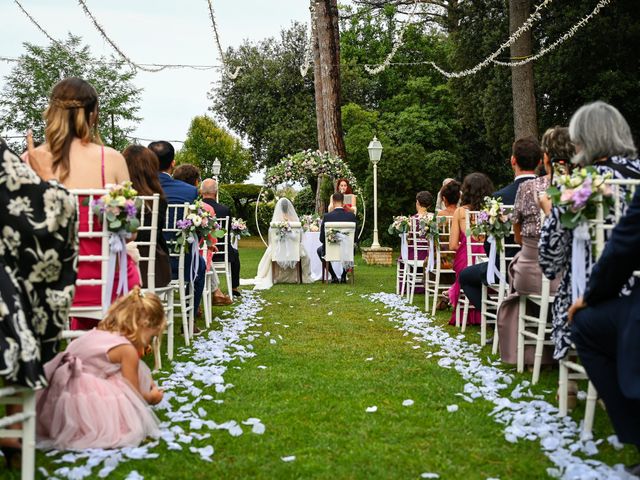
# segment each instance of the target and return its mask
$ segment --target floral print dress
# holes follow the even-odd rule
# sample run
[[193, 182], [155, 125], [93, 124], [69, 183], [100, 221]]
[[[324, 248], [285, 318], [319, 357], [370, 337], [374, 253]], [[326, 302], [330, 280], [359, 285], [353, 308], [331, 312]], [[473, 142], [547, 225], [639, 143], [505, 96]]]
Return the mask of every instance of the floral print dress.
[[73, 295], [76, 275], [77, 243], [76, 206], [72, 195], [56, 182], [44, 182], [6, 146], [4, 140], [0, 140], [0, 376], [10, 382], [33, 388], [41, 388], [47, 385], [42, 366], [57, 353], [59, 334], [64, 325]]
[[[571, 266], [573, 235], [573, 231], [562, 226], [560, 219], [563, 212], [562, 207], [554, 206], [545, 221], [541, 231], [539, 246], [539, 261], [541, 269], [546, 277], [552, 280], [560, 273], [564, 272], [562, 280], [559, 286], [551, 309], [552, 317], [552, 339], [555, 345], [554, 354], [555, 359], [563, 359], [571, 347], [570, 328], [568, 321], [568, 310], [572, 303], [572, 283]], [[593, 165], [600, 175], [611, 174], [613, 179], [640, 179], [640, 160], [614, 156], [603, 162], [598, 162]], [[625, 188], [621, 187], [620, 192], [622, 196], [621, 201], [623, 213], [626, 209], [629, 193]], [[635, 284], [632, 276], [621, 290], [621, 295], [629, 295], [631, 289]], [[591, 264], [591, 246], [589, 242], [586, 249], [586, 265]], [[605, 216], [605, 222], [610, 223], [614, 221], [614, 213], [611, 209]], [[591, 271], [587, 270], [587, 281]]]

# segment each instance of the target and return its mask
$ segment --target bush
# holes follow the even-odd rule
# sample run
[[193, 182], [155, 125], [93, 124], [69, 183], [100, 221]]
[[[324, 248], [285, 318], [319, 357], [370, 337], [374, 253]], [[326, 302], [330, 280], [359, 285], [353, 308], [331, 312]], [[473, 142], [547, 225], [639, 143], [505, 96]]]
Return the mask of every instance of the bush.
[[299, 217], [300, 216], [315, 213], [315, 193], [309, 185], [298, 192], [295, 198], [294, 206]]
[[220, 191], [224, 190], [231, 200], [230, 207], [235, 206], [235, 216], [245, 219], [253, 215], [253, 211], [249, 208], [249, 204], [256, 201], [262, 188], [260, 185], [248, 184], [220, 184]]
[[218, 202], [229, 207], [230, 208], [232, 217], [238, 217], [238, 213], [233, 199], [232, 197], [225, 188], [219, 188], [218, 195]]
[[[260, 225], [260, 231], [266, 242], [269, 227], [274, 211], [276, 202], [274, 200], [266, 202], [261, 201], [258, 207], [258, 221]], [[256, 202], [252, 202], [247, 206], [248, 214], [245, 220], [247, 221], [247, 225], [252, 235], [258, 235], [258, 229], [256, 223], [256, 215], [255, 210], [256, 206]]]

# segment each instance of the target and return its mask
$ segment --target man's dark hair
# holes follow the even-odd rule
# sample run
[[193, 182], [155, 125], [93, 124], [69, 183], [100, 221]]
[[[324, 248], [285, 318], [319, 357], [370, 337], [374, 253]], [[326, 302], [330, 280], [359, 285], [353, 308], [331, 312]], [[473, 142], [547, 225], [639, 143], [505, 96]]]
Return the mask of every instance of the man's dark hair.
[[175, 157], [175, 149], [169, 142], [165, 141], [154, 141], [149, 144], [148, 147], [150, 149], [156, 154], [159, 160], [159, 165], [160, 171], [165, 171], [169, 169]]
[[432, 205], [433, 201], [433, 196], [430, 192], [426, 191], [421, 191], [416, 194], [416, 199], [419, 204], [424, 208], [428, 208]]
[[533, 137], [518, 138], [513, 144], [512, 149], [512, 154], [515, 158], [520, 169], [527, 171], [532, 171], [535, 169], [542, 159], [542, 151], [539, 143], [537, 139]]
[[344, 194], [340, 193], [341, 192], [337, 192], [332, 195], [333, 202], [343, 204], [344, 202]]
[[173, 173], [173, 179], [180, 180], [196, 187], [196, 183], [200, 180], [200, 170], [195, 166], [191, 164], [182, 164], [177, 167]]
[[445, 186], [442, 187], [441, 192], [442, 197], [446, 199], [449, 204], [457, 205], [460, 198], [460, 192], [461, 186], [460, 182], [456, 181], [457, 180], [453, 180], [448, 182]]

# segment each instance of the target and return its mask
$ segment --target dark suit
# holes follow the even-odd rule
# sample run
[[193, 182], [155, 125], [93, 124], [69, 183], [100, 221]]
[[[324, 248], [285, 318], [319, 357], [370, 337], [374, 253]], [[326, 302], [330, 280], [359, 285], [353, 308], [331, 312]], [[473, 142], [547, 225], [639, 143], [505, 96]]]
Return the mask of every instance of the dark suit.
[[[324, 259], [325, 253], [325, 249], [324, 245], [325, 239], [325, 223], [330, 222], [353, 222], [355, 225], [355, 231], [357, 236], [357, 220], [356, 216], [353, 212], [345, 210], [341, 207], [334, 209], [332, 212], [326, 213], [323, 217], [320, 229], [319, 239], [322, 244], [317, 251], [323, 265], [326, 263]], [[335, 281], [337, 278], [330, 261], [327, 265], [327, 269], [331, 276]], [[346, 278], [347, 271], [343, 271], [342, 275], [343, 279]]]
[[[159, 180], [164, 192], [168, 204], [194, 203], [198, 196], [198, 192], [196, 187], [181, 181], [175, 179], [165, 172], [159, 172]], [[206, 269], [206, 262], [202, 257], [198, 257], [199, 259], [198, 274], [194, 281], [194, 302], [196, 313], [200, 303], [204, 288]], [[171, 257], [172, 278], [178, 279], [178, 259], [175, 257]], [[185, 272], [190, 271], [191, 265], [191, 255], [185, 255]], [[163, 234], [167, 240], [172, 240], [176, 237], [172, 232], [167, 232]], [[174, 222], [174, 218], [169, 218], [169, 223], [171, 226]]]
[[[202, 200], [214, 209], [217, 218], [227, 218], [227, 228], [226, 239], [229, 248], [228, 253], [228, 261], [231, 268], [232, 289], [237, 289], [239, 285], [240, 269], [239, 253], [237, 249], [233, 248], [229, 242], [230, 238], [231, 224], [231, 213], [230, 208], [223, 204], [221, 204], [210, 198], [205, 198]], [[224, 247], [221, 246], [218, 253], [214, 254], [213, 261], [223, 261]]]
[[[487, 284], [486, 278], [487, 270], [487, 261], [479, 264], [470, 266], [462, 270], [459, 277], [460, 286], [471, 303], [477, 310], [481, 309], [482, 291], [482, 284]], [[536, 177], [532, 175], [530, 176], [521, 176], [516, 179], [510, 184], [500, 190], [494, 192], [492, 196], [495, 198], [501, 197], [503, 205], [513, 205], [519, 185], [525, 181]], [[517, 251], [507, 251], [507, 257], [513, 257]], [[505, 243], [514, 243], [513, 237], [508, 237]], [[485, 243], [485, 248], [488, 254], [488, 247]], [[499, 266], [499, 260], [496, 255], [496, 261]]]
[[620, 297], [619, 293], [633, 271], [640, 268], [640, 189], [634, 196], [626, 214], [614, 229], [601, 257], [593, 268], [584, 298], [588, 307], [576, 313], [572, 329], [572, 338], [577, 347], [579, 356], [590, 378], [606, 405], [608, 413], [620, 442], [635, 444], [640, 449], [640, 347], [640, 289], [636, 287], [629, 296]]

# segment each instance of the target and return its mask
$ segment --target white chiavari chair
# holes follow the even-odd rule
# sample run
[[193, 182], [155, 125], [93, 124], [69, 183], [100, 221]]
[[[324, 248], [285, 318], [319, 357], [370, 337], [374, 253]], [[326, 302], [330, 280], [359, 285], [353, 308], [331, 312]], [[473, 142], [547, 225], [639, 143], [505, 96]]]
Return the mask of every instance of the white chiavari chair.
[[396, 265], [396, 294], [403, 296], [406, 288], [406, 283], [405, 285], [404, 280], [405, 271], [407, 267], [408, 253], [408, 234], [406, 233], [399, 234], [401, 243], [400, 248], [400, 254], [397, 260]]
[[409, 252], [408, 257], [405, 262], [403, 285], [406, 290], [407, 301], [412, 304], [417, 284], [424, 284], [424, 270], [423, 266], [424, 262], [424, 258], [428, 255], [429, 245], [428, 239], [420, 236], [420, 218], [413, 215], [410, 219], [410, 229], [408, 237], [409, 245]]
[[[354, 259], [354, 246], [356, 231], [355, 232], [356, 224], [353, 222], [328, 222], [324, 224], [325, 232], [325, 240], [324, 244], [325, 250], [325, 262], [323, 265], [323, 271], [322, 278], [324, 283], [327, 279], [327, 275], [328, 271], [327, 267], [328, 262], [340, 262], [344, 266], [345, 262], [353, 265]], [[332, 229], [338, 231], [343, 235], [340, 242], [334, 243], [327, 241], [327, 233]], [[351, 283], [355, 284], [355, 268], [351, 268]]]
[[269, 229], [269, 245], [272, 246], [272, 278], [275, 280], [276, 265], [289, 265], [289, 268], [296, 268], [298, 275], [298, 283], [302, 283], [301, 249], [302, 227], [300, 222], [288, 222], [292, 231], [284, 237], [279, 237], [277, 224], [272, 222]]
[[[16, 413], [0, 417], [0, 438], [17, 438], [21, 439], [21, 480], [33, 480], [35, 476], [36, 419], [36, 401], [35, 390], [20, 386], [8, 386], [0, 388], [0, 405], [20, 405], [23, 411]], [[6, 428], [17, 424], [22, 424], [19, 429]]]
[[[191, 281], [191, 272], [185, 270], [185, 259], [187, 254], [191, 255], [191, 252], [187, 253], [184, 245], [177, 247], [176, 237], [181, 231], [176, 222], [185, 219], [188, 213], [189, 203], [182, 204], [169, 204], [167, 210], [165, 218], [165, 226], [164, 230], [171, 257], [177, 259], [178, 265], [178, 278], [170, 283], [177, 289], [179, 300], [178, 304], [180, 311], [177, 315], [174, 303], [174, 316], [179, 315], [181, 319], [186, 346], [190, 345], [190, 338], [192, 338], [196, 311], [198, 306], [194, 305], [194, 282]], [[191, 245], [192, 248], [198, 249], [198, 245]]]
[[[452, 220], [452, 216], [446, 216], [444, 221], [439, 225], [439, 235], [438, 242], [434, 242], [434, 251], [428, 251], [427, 264], [433, 261], [434, 268], [432, 272], [425, 272], [425, 311], [429, 312], [429, 306], [430, 296], [432, 295], [433, 301], [431, 314], [435, 315], [441, 294], [449, 289], [452, 283], [443, 282], [443, 276], [449, 276], [453, 278], [455, 274], [452, 263], [451, 265], [446, 264], [445, 259], [453, 259], [456, 251], [450, 250], [448, 246]], [[429, 256], [433, 256], [433, 260], [429, 261]]]
[[[484, 250], [484, 237], [480, 238], [475, 238], [472, 234], [472, 226], [476, 224], [479, 211], [471, 211], [465, 209], [465, 226], [466, 244], [467, 266], [474, 265], [488, 260]], [[456, 308], [455, 323], [457, 327], [461, 326], [461, 331], [465, 332], [469, 311], [475, 308], [468, 299], [461, 288], [459, 299]], [[460, 317], [460, 310], [463, 309], [462, 320]]]
[[[228, 251], [231, 237], [230, 230], [229, 218], [217, 218], [216, 220], [220, 228], [226, 231], [224, 237], [217, 239], [216, 247], [218, 248], [219, 253], [214, 255], [212, 261], [212, 267], [219, 276], [224, 276], [227, 286], [229, 296], [233, 301], [233, 295], [231, 273], [231, 268], [229, 262]], [[212, 273], [209, 277], [209, 287], [210, 289], [213, 281]]]

